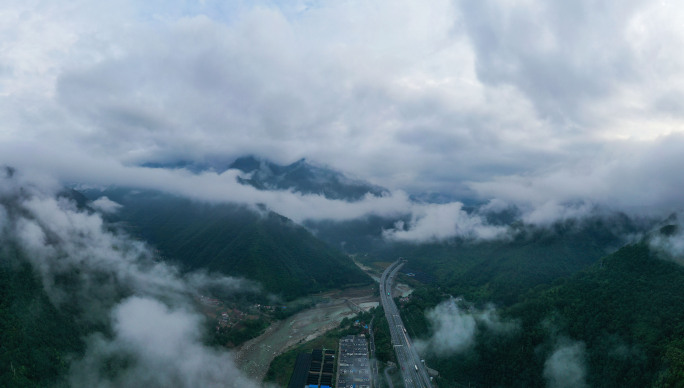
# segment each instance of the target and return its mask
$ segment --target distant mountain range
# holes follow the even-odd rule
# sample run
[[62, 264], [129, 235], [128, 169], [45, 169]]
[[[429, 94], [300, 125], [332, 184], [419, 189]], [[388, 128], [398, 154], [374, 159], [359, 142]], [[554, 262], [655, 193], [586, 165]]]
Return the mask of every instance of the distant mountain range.
[[231, 164], [229, 168], [239, 170], [248, 175], [243, 178], [239, 178], [240, 183], [247, 184], [261, 190], [290, 190], [304, 194], [318, 194], [330, 199], [353, 201], [360, 200], [367, 195], [378, 196], [388, 194], [388, 190], [361, 180], [352, 179], [340, 172], [329, 168], [313, 165], [302, 159], [285, 166], [251, 156], [239, 158]]
[[[391, 193], [388, 189], [361, 179], [355, 179], [338, 170], [309, 161], [304, 158], [287, 165], [278, 164], [261, 157], [251, 155], [238, 158], [232, 162], [223, 160], [193, 161], [183, 160], [163, 163], [153, 162], [143, 163], [142, 167], [170, 169], [183, 169], [196, 173], [212, 171], [220, 174], [230, 169], [238, 170], [245, 175], [240, 177], [238, 181], [243, 184], [252, 186], [260, 190], [290, 190], [297, 193], [306, 194], [322, 195], [329, 199], [343, 200], [351, 202], [360, 200], [368, 195], [378, 197]], [[414, 192], [408, 197], [412, 202], [421, 203], [443, 204], [457, 201], [463, 203], [467, 206], [478, 206], [483, 204], [480, 198], [457, 196], [452, 194], [439, 192]]]
[[359, 179], [354, 179], [339, 171], [326, 167], [310, 163], [305, 158], [288, 165], [280, 165], [271, 161], [255, 156], [243, 156], [230, 163], [215, 161], [196, 162], [192, 161], [179, 161], [167, 163], [146, 163], [141, 166], [153, 168], [178, 169], [182, 168], [197, 173], [205, 171], [213, 171], [221, 173], [229, 169], [237, 169], [245, 175], [237, 179], [243, 184], [252, 186], [260, 190], [289, 190], [303, 194], [322, 195], [329, 199], [352, 201], [358, 201], [369, 195], [378, 197], [390, 193], [387, 189]]

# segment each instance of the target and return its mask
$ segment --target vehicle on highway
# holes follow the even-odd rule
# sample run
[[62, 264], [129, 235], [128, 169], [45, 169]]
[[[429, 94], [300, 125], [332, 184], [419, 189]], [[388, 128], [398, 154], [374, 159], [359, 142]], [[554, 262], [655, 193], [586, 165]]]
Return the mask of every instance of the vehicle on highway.
[[[404, 263], [403, 261], [397, 261], [385, 269], [381, 278], [381, 291], [387, 293], [387, 297], [382, 296], [381, 300], [390, 329], [391, 342], [394, 347], [398, 363], [401, 368], [401, 373], [404, 380], [404, 384], [406, 388], [432, 388], [431, 378], [429, 377], [423, 361], [417, 362], [421, 359], [415, 349], [399, 314], [398, 308], [391, 298], [391, 290], [393, 281], [397, 273]], [[414, 362], [414, 370], [410, 369], [410, 362]], [[420, 363], [420, 368], [416, 365]]]

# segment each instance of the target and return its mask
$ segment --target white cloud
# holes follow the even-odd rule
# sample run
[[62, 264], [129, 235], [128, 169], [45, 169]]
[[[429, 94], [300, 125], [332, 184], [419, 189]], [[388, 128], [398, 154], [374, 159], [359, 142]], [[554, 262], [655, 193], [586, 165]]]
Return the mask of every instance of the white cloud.
[[684, 235], [680, 232], [670, 236], [655, 236], [649, 240], [651, 247], [658, 251], [662, 251], [677, 261], [681, 263], [684, 258]]
[[586, 380], [585, 349], [584, 342], [574, 342], [560, 341], [547, 360], [545, 361], [543, 374], [549, 388], [580, 388], [587, 387]]
[[[506, 164], [512, 162], [517, 152], [511, 153], [490, 141], [498, 136], [477, 122], [484, 119], [505, 122], [506, 133], [512, 135], [522, 123], [537, 132], [539, 125], [514, 90], [485, 90], [474, 72], [474, 54], [459, 24], [460, 17], [451, 2], [441, 1], [421, 8], [410, 2], [367, 4], [363, 2], [318, 5], [300, 13], [272, 7], [241, 7], [212, 13], [213, 6], [185, 11], [174, 2], [147, 15], [149, 8], [121, 0], [118, 11], [106, 7], [72, 7], [68, 13], [33, 8], [33, 4], [16, 5], [16, 13], [29, 13], [71, 35], [74, 42], [57, 44], [61, 51], [39, 43], [50, 40], [37, 28], [32, 29], [34, 36], [7, 34], [6, 43], [19, 51], [30, 45], [37, 50], [21, 52], [35, 62], [49, 64], [51, 76], [40, 79], [45, 89], [55, 89], [54, 99], [51, 94], [13, 92], [8, 94], [4, 122], [11, 123], [17, 139], [34, 138], [60, 147], [77, 142], [82, 149], [125, 162], [215, 156], [233, 157], [255, 152], [283, 162], [305, 156], [393, 186], [415, 186], [441, 174], [446, 165], [461, 166], [459, 174], [471, 174], [466, 167], [479, 162], [470, 156], [475, 143], [502, 150]], [[112, 19], [105, 23], [93, 16], [105, 13]], [[503, 105], [520, 107], [514, 111], [495, 108]], [[415, 137], [428, 129], [431, 137]], [[14, 77], [9, 79], [20, 84], [26, 78]], [[26, 61], [10, 60], [17, 68]], [[354, 149], [356, 158], [348, 158], [349, 149]], [[30, 107], [30, 121], [23, 116]], [[514, 138], [526, 138], [520, 132]]]
[[523, 215], [523, 220], [529, 224], [545, 226], [557, 221], [562, 221], [570, 219], [580, 219], [593, 214], [594, 207], [590, 204], [585, 203], [569, 204], [563, 204], [553, 201], [549, 201], [532, 208], [529, 212]]
[[[238, 183], [236, 177], [241, 173], [237, 170], [228, 170], [222, 173], [210, 172], [195, 174], [185, 170], [170, 170], [129, 166], [122, 166], [115, 162], [87, 157], [67, 159], [61, 159], [49, 149], [44, 149], [41, 155], [47, 159], [60, 161], [51, 163], [55, 176], [64, 181], [71, 182], [79, 180], [102, 186], [115, 185], [161, 190], [195, 199], [216, 203], [231, 202], [253, 205], [264, 204], [274, 211], [299, 222], [306, 220], [351, 220], [371, 214], [392, 218], [410, 214], [412, 218], [407, 227], [385, 231], [385, 237], [396, 240], [413, 241], [441, 240], [456, 237], [468, 239], [492, 239], [505, 237], [507, 228], [489, 225], [480, 215], [465, 213], [460, 202], [438, 205], [413, 203], [404, 192], [397, 190], [380, 197], [369, 195], [359, 201], [330, 200], [321, 195], [303, 194], [286, 191], [263, 191]], [[29, 165], [28, 170], [40, 170], [41, 161], [33, 157], [28, 158], [22, 153], [16, 153], [7, 148], [8, 154], [19, 165]], [[94, 205], [106, 204], [108, 209], [117, 209], [100, 197]]]
[[645, 143], [630, 141], [619, 142], [607, 153], [601, 153], [585, 159], [575, 165], [556, 165], [534, 174], [524, 174], [500, 177], [484, 182], [470, 182], [471, 187], [483, 196], [499, 198], [523, 206], [530, 221], [542, 222], [587, 214], [595, 206], [624, 211], [633, 215], [650, 215], [665, 216], [684, 207], [681, 195], [684, 185], [678, 177], [680, 163], [684, 163], [681, 151], [684, 147], [684, 136], [674, 134]]
[[452, 301], [440, 303], [435, 309], [427, 311], [426, 316], [433, 326], [434, 330], [433, 336], [426, 342], [420, 341], [416, 341], [416, 347], [423, 352], [429, 351], [441, 356], [448, 355], [465, 350], [474, 344], [475, 336], [477, 329], [477, 324], [474, 316], [462, 310]]
[[436, 241], [457, 237], [469, 239], [492, 239], [504, 237], [508, 229], [503, 227], [488, 225], [484, 219], [476, 214], [469, 214], [462, 209], [463, 204], [456, 202], [445, 204], [414, 205], [412, 209], [412, 218], [406, 226], [402, 220], [396, 224], [394, 229], [386, 230], [383, 233], [385, 237], [392, 240], [417, 242]]
[[[258, 154], [285, 163], [304, 156], [394, 189], [499, 198], [513, 204], [527, 205], [530, 219], [539, 222], [581, 214], [592, 206], [609, 204], [621, 208], [682, 206], [677, 181], [671, 174], [681, 165], [682, 99], [684, 53], [677, 49], [684, 40], [684, 30], [679, 23], [684, 7], [672, 2], [625, 1], [556, 3], [543, 2], [437, 1], [426, 6], [407, 1], [308, 3], [295, 6], [261, 2], [138, 2], [122, 0], [107, 3], [10, 1], [0, 17], [0, 144], [4, 150], [0, 161], [78, 182], [128, 182], [189, 193], [194, 187], [177, 187], [221, 178], [206, 177], [167, 182], [179, 175], [154, 174], [130, 167], [140, 162], [213, 159], [229, 160], [245, 154]], [[322, 206], [342, 207], [312, 198], [287, 197], [278, 210], [292, 217], [301, 211], [322, 214]], [[386, 200], [355, 206], [348, 216], [400, 208], [401, 193]], [[240, 201], [252, 194], [236, 187], [230, 191]]]
[[[666, 220], [666, 225], [672, 230], [663, 230], [657, 229], [653, 230], [648, 238], [648, 242], [651, 248], [656, 251], [662, 253], [664, 257], [680, 264], [684, 264], [684, 233], [681, 222], [682, 213], [675, 213]], [[657, 226], [657, 228], [662, 227], [662, 224]]]
[[466, 310], [458, 306], [457, 301], [452, 298], [439, 304], [433, 309], [427, 311], [426, 316], [432, 327], [433, 333], [429, 339], [416, 341], [415, 346], [423, 353], [429, 352], [439, 356], [447, 356], [467, 350], [475, 344], [475, 338], [478, 331], [478, 325], [483, 325], [496, 334], [504, 334], [511, 333], [517, 330], [519, 326], [517, 322], [511, 321], [505, 321], [501, 319], [493, 306], [488, 306], [485, 310], [473, 309]]
[[104, 213], [114, 213], [118, 211], [122, 206], [122, 205], [116, 202], [111, 200], [108, 197], [104, 196], [92, 201], [91, 205], [98, 210]]
[[[112, 310], [113, 338], [109, 339], [101, 335], [95, 335], [89, 339], [85, 356], [72, 365], [70, 383], [74, 387], [110, 387], [133, 386], [162, 387], [224, 387], [228, 385], [244, 387], [256, 387], [260, 385], [245, 377], [235, 366], [234, 361], [229, 353], [202, 345], [200, 328], [203, 319], [195, 312], [180, 308], [170, 308], [157, 300], [148, 298], [132, 297], [123, 301]], [[105, 365], [118, 357], [121, 360], [125, 360], [117, 373], [105, 373]]]
[[[154, 259], [153, 253], [144, 243], [132, 239], [124, 234], [108, 230], [99, 214], [79, 211], [72, 202], [54, 197], [54, 193], [32, 183], [20, 173], [3, 177], [1, 182], [0, 241], [3, 245], [15, 244], [35, 270], [51, 302], [58, 308], [69, 305], [76, 321], [85, 323], [87, 327], [110, 327], [113, 334], [95, 333], [88, 339], [85, 354], [73, 362], [71, 370], [71, 385], [76, 387], [144, 385], [154, 387], [224, 386], [228, 382], [236, 381], [242, 386], [257, 386], [238, 371], [229, 352], [204, 346], [202, 340], [204, 318], [196, 309], [192, 298], [209, 290], [220, 290], [224, 293], [258, 291], [258, 286], [246, 280], [201, 272], [183, 274], [175, 267]], [[113, 360], [120, 360], [122, 364], [104, 373]]]

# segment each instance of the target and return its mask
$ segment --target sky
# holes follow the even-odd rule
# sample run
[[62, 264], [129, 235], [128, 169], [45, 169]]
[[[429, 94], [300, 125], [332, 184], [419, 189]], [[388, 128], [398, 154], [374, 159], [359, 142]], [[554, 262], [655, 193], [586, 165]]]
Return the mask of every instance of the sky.
[[[0, 161], [52, 182], [133, 185], [161, 189], [212, 201], [261, 202], [294, 219], [355, 217], [370, 213], [393, 214], [414, 206], [406, 199], [409, 194], [432, 192], [490, 201], [491, 207], [518, 205], [529, 223], [544, 223], [585, 214], [598, 206], [639, 214], [667, 214], [684, 206], [680, 166], [684, 166], [684, 4], [666, 1], [501, 1], [479, 0], [430, 1], [222, 1], [6, 1], [0, 7]], [[303, 157], [391, 189], [392, 195], [351, 205], [292, 193], [259, 193], [234, 183], [235, 173], [194, 175], [186, 171], [169, 172], [138, 167], [147, 162], [231, 160], [249, 153], [285, 164]], [[421, 206], [409, 232], [422, 233], [421, 222], [442, 212]], [[460, 218], [459, 203], [444, 209]], [[476, 233], [495, 235], [495, 231], [483, 229]], [[478, 218], [465, 223], [480, 226]]]

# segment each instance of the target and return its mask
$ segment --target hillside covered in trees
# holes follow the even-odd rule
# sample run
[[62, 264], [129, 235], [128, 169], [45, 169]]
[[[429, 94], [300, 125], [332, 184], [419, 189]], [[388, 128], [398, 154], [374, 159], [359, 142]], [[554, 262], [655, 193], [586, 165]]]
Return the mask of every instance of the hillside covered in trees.
[[[674, 262], [663, 260], [644, 243], [626, 246], [572, 277], [556, 281], [553, 285], [532, 289], [515, 304], [495, 310], [501, 322], [507, 322], [516, 328], [503, 333], [487, 321], [476, 316], [483, 307], [475, 305], [462, 307], [456, 318], [474, 317], [477, 325], [471, 345], [448, 354], [428, 354], [428, 363], [441, 373], [440, 385], [447, 386], [457, 383], [479, 386], [546, 387], [552, 375], [553, 362], [565, 354], [569, 368], [574, 367], [580, 383], [595, 387], [679, 387], [684, 378], [684, 319], [684, 268]], [[411, 332], [427, 339], [434, 332], [436, 321], [422, 315], [445, 298], [450, 289], [425, 288], [417, 293], [403, 311]]]
[[235, 276], [242, 276], [260, 283], [265, 290], [289, 299], [325, 290], [355, 285], [369, 284], [371, 280], [344, 254], [316, 238], [307, 230], [284, 217], [267, 210], [250, 209], [239, 205], [203, 203], [156, 192], [114, 189], [103, 192], [97, 190], [83, 192], [92, 200], [104, 195], [123, 206], [108, 217], [111, 222], [120, 224], [130, 233], [154, 246], [164, 259], [177, 263], [186, 270], [205, 269]]
[[70, 357], [83, 351], [84, 345], [82, 336], [86, 329], [75, 322], [75, 314], [68, 309], [58, 309], [52, 304], [30, 265], [21, 258], [18, 250], [5, 246], [0, 251], [0, 386], [11, 387], [66, 386], [65, 375], [69, 368]]

